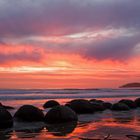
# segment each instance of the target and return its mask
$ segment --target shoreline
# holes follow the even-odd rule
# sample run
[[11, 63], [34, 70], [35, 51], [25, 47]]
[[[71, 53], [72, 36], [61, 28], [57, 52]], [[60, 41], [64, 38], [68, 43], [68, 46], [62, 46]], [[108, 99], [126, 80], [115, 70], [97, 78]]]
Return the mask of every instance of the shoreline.
[[[14, 126], [12, 128], [4, 130], [5, 131], [0, 131], [0, 134], [4, 132], [4, 137], [7, 136], [7, 132], [9, 137], [9, 134], [11, 138], [6, 139], [10, 139], [14, 137], [16, 139], [22, 139], [27, 137], [33, 139], [35, 138], [39, 140], [40, 139], [50, 139], [54, 138], [57, 139], [62, 138], [70, 140], [71, 139], [72, 140], [88, 138], [92, 139], [93, 138], [97, 138], [102, 140], [103, 137], [108, 136], [117, 140], [130, 139], [130, 140], [132, 139], [126, 137], [126, 135], [130, 134], [134, 135], [138, 135], [140, 131], [140, 127], [138, 125], [132, 123], [136, 122], [139, 123], [140, 109], [138, 108], [136, 109], [132, 109], [128, 111], [112, 111], [108, 109], [104, 111], [98, 111], [94, 113], [86, 114], [79, 114], [78, 117], [78, 121], [76, 124], [63, 123], [56, 125], [47, 125], [42, 122], [14, 122]], [[48, 111], [48, 109], [43, 111], [45, 115]], [[120, 131], [117, 134], [116, 131]]]

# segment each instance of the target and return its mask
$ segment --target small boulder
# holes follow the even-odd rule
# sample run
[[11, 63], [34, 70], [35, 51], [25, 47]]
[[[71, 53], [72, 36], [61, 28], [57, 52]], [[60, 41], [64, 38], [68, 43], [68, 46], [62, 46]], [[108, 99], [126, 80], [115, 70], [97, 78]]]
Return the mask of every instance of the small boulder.
[[54, 107], [50, 110], [48, 112], [45, 116], [45, 122], [48, 123], [52, 124], [57, 123], [61, 123], [68, 122], [77, 121], [78, 119], [78, 118], [75, 112], [70, 108], [66, 106], [56, 106]]
[[98, 100], [94, 99], [90, 99], [89, 101], [92, 102], [96, 102]]
[[116, 103], [114, 104], [113, 104], [111, 109], [115, 111], [126, 111], [131, 109], [125, 104], [123, 103]]
[[137, 107], [135, 102], [131, 100], [127, 99], [123, 99], [119, 101], [119, 103], [123, 103], [127, 105], [128, 107], [132, 108], [136, 108]]
[[92, 108], [94, 112], [99, 111], [104, 111], [106, 108], [102, 105], [104, 104], [98, 103], [94, 102], [96, 103], [90, 103], [92, 104]]
[[57, 101], [53, 100], [50, 100], [46, 102], [43, 106], [43, 108], [51, 108], [55, 106], [60, 105]]
[[78, 99], [74, 100], [70, 101], [72, 102], [68, 102], [70, 103], [66, 105], [68, 106], [77, 113], [80, 114], [84, 114], [93, 113], [93, 109], [92, 104], [87, 100], [81, 99]]
[[137, 107], [140, 107], [140, 98], [136, 98], [138, 99], [134, 99], [136, 100], [134, 101]]
[[9, 128], [13, 126], [13, 119], [11, 115], [5, 108], [1, 107], [0, 108], [0, 129], [2, 129]]
[[105, 101], [95, 99], [91, 99], [90, 102], [93, 103], [103, 103]]
[[35, 107], [31, 105], [23, 105], [23, 106], [19, 108], [17, 112], [16, 112], [14, 116], [17, 120], [22, 121], [32, 122], [37, 121], [43, 121], [44, 117], [44, 115], [42, 111], [36, 107]]
[[111, 109], [112, 105], [112, 104], [108, 102], [105, 102], [101, 104], [107, 109]]

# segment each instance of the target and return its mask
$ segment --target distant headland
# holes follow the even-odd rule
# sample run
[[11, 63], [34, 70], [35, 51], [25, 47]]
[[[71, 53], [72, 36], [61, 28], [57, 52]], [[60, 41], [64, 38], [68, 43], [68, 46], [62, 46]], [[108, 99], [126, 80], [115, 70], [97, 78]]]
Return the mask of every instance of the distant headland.
[[120, 88], [140, 88], [140, 83], [127, 83], [127, 84], [120, 86]]

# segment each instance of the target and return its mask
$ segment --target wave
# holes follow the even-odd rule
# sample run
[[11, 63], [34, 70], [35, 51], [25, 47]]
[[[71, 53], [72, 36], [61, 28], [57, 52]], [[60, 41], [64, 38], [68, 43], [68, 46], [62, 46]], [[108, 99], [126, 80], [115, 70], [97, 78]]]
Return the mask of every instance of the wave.
[[94, 89], [74, 89], [54, 89], [44, 90], [46, 89], [32, 90], [20, 90], [16, 89], [14, 90], [0, 90], [0, 100], [33, 100], [50, 99], [60, 99], [65, 98], [63, 99], [74, 98], [107, 98], [130, 97], [139, 97], [140, 95], [140, 88], [139, 90], [131, 89], [102, 89], [98, 90]]

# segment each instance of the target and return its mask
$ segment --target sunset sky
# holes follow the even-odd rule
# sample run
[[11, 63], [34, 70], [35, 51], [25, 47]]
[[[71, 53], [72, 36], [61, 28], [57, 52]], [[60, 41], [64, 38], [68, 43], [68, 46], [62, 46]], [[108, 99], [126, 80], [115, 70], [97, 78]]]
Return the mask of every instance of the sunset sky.
[[115, 88], [128, 82], [140, 82], [140, 0], [63, 0], [0, 0], [0, 88], [111, 88]]

